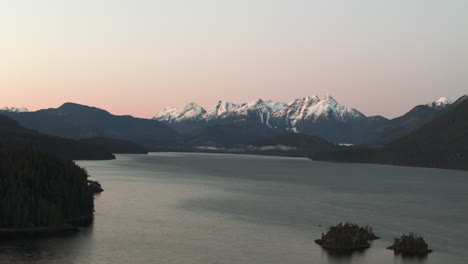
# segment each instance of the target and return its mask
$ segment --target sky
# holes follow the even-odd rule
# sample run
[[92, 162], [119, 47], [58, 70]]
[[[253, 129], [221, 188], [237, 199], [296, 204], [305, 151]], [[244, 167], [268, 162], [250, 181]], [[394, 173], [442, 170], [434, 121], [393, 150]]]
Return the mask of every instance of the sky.
[[219, 99], [240, 103], [260, 98], [286, 102], [307, 96], [331, 94], [341, 104], [352, 106], [367, 115], [381, 115], [391, 118], [401, 115], [416, 105], [433, 101], [443, 96], [453, 99], [468, 93], [468, 1], [464, 0], [243, 0], [79, 0], [24, 0], [6, 1], [0, 0], [0, 107], [7, 106], [26, 107], [33, 110], [60, 106], [63, 102], [74, 102], [103, 108], [115, 114], [128, 114], [149, 119], [167, 105], [178, 107], [193, 101], [207, 108], [213, 107]]

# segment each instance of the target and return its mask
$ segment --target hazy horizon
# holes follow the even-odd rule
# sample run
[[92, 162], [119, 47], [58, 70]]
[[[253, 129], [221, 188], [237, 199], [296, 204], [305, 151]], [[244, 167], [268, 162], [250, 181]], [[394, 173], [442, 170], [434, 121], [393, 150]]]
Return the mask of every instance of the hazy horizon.
[[221, 100], [240, 103], [261, 99], [286, 102], [306, 96], [331, 94], [341, 104], [351, 106], [368, 115], [382, 115], [388, 118], [400, 116], [416, 105], [428, 103], [442, 97], [453, 99], [468, 93], [468, 30], [468, 1], [458, 0], [375, 1], [343, 2], [321, 0], [313, 1], [304, 0], [282, 1], [277, 0], [201, 1], [177, 0], [168, 1], [92, 0], [77, 1], [63, 0], [33, 1], [0, 2], [0, 106], [26, 107], [33, 110], [60, 106], [63, 102], [72, 102], [99, 107], [116, 114], [150, 118], [166, 106], [178, 107], [189, 102], [195, 102], [208, 109]]
[[[42, 108], [32, 109], [26, 106], [6, 105], [0, 105], [0, 108], [5, 107], [26, 108], [30, 111], [34, 111], [51, 108], [57, 108], [61, 106], [66, 103], [72, 103], [94, 107], [102, 109], [116, 115], [131, 115], [135, 117], [144, 118], [152, 118], [166, 107], [174, 107], [178, 109], [190, 103], [195, 103], [201, 106], [207, 111], [216, 106], [218, 101], [227, 101], [236, 104], [240, 105], [244, 103], [248, 103], [261, 99], [264, 101], [272, 100], [265, 98], [258, 98], [243, 102], [237, 102], [226, 100], [217, 100], [214, 104], [206, 106], [205, 105], [201, 105], [194, 100], [183, 103], [179, 105], [168, 105], [163, 107], [155, 112], [155, 113], [148, 116], [138, 116], [127, 113], [119, 113], [115, 112], [110, 109], [107, 109], [98, 105], [93, 105], [82, 102], [69, 101], [61, 103], [57, 105], [50, 106]], [[440, 98], [440, 97], [431, 101], [417, 104], [413, 106], [409, 109], [405, 110], [403, 114], [407, 112], [417, 105], [421, 105], [433, 102]], [[399, 116], [391, 117], [380, 114], [369, 115], [363, 112], [367, 116], [372, 116], [379, 115], [391, 119]], [[455, 98], [447, 98], [454, 102], [458, 99], [465, 95], [461, 95]], [[331, 95], [337, 102], [341, 104], [340, 100], [335, 97]], [[290, 101], [275, 101], [277, 102], [290, 103]], [[351, 105], [346, 105], [356, 108], [359, 112], [361, 110]], [[318, 97], [322, 100], [326, 95]], [[313, 95], [307, 95], [310, 96], [315, 96]], [[305, 96], [300, 98], [307, 97]]]

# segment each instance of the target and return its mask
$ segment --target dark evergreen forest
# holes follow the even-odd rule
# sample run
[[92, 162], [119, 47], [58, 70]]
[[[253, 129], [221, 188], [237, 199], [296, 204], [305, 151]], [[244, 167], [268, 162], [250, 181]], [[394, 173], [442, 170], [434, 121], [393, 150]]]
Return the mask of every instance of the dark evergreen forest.
[[88, 176], [85, 170], [76, 165], [73, 161], [63, 159], [46, 152], [41, 151], [31, 147], [0, 146], [0, 228], [29, 228], [49, 226], [62, 226], [69, 220], [76, 218], [92, 216], [94, 209], [93, 193], [88, 186]]

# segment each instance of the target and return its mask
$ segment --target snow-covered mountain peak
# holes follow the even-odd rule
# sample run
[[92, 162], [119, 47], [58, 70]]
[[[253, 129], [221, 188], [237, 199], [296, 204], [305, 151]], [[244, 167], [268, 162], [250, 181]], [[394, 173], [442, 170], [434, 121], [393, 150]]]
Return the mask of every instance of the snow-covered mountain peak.
[[238, 107], [238, 105], [230, 102], [220, 100], [218, 103], [205, 114], [205, 118], [210, 119], [218, 118], [220, 116], [228, 113], [232, 111], [236, 108]]
[[192, 102], [188, 104], [187, 104], [184, 106], [183, 106], [182, 110], [189, 111], [203, 112], [204, 110], [204, 108], [193, 102]]
[[297, 131], [297, 125], [306, 120], [314, 121], [320, 119], [335, 120], [341, 122], [351, 119], [356, 119], [365, 117], [362, 113], [351, 107], [340, 105], [331, 95], [327, 95], [322, 99], [315, 95], [315, 96], [297, 99], [289, 103], [282, 109], [274, 113], [274, 118], [285, 121], [287, 125], [287, 129], [294, 131]]
[[246, 105], [249, 107], [254, 107], [264, 104], [264, 101], [261, 99], [257, 99], [257, 100], [249, 102]]
[[312, 96], [308, 96], [304, 98], [300, 99], [297, 100], [301, 101], [304, 104], [308, 106], [310, 106], [317, 103], [322, 100], [316, 95]]
[[11, 112], [18, 113], [25, 112], [29, 112], [29, 110], [27, 108], [23, 107], [19, 108], [13, 107], [2, 107], [4, 108], [0, 108], [0, 111]]
[[275, 102], [271, 100], [266, 100], [268, 101], [264, 101], [265, 104], [270, 107], [273, 111], [277, 111], [280, 110], [286, 106], [286, 104], [281, 102]]
[[204, 108], [193, 102], [184, 106], [180, 109], [177, 112], [177, 114], [176, 119], [180, 120], [193, 119], [199, 118], [203, 116], [206, 112]]
[[199, 118], [202, 118], [206, 111], [205, 109], [197, 104], [192, 102], [178, 109], [171, 107], [167, 107], [165, 108], [152, 119], [154, 119], [159, 121], [172, 122], [186, 120], [191, 120]]
[[331, 105], [335, 105], [334, 106], [338, 105], [338, 103], [330, 94], [326, 94], [324, 100], [326, 102]]
[[341, 105], [330, 95], [327, 95], [322, 99], [315, 95], [294, 100], [287, 104], [270, 100], [265, 101], [261, 99], [238, 105], [225, 101], [220, 101], [212, 108], [208, 112], [197, 104], [193, 103], [188, 104], [178, 109], [170, 107], [165, 109], [158, 114], [155, 119], [168, 122], [187, 121], [196, 120], [208, 122], [212, 120], [245, 117], [256, 119], [262, 123], [273, 127], [284, 126], [288, 129], [293, 130], [300, 127], [300, 123], [304, 121], [316, 122], [318, 120], [329, 120], [335, 122], [345, 122], [352, 119], [366, 118], [365, 116], [354, 108]]
[[437, 100], [431, 103], [426, 104], [427, 106], [437, 108], [442, 108], [453, 103], [453, 101], [445, 97], [442, 97]]
[[177, 110], [176, 108], [171, 106], [167, 106], [155, 116], [154, 115], [153, 119], [161, 121], [165, 121], [170, 122], [174, 117]]

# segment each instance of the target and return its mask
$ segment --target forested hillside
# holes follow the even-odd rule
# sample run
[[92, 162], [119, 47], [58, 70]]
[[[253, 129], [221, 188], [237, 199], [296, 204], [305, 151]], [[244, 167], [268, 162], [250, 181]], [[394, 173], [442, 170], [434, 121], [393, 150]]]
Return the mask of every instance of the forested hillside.
[[59, 158], [51, 154], [45, 153], [30, 147], [10, 147], [0, 146], [0, 228], [28, 228], [50, 226], [63, 226], [66, 221], [75, 218], [92, 216], [94, 209], [93, 194], [88, 185], [88, 174], [72, 161]]

